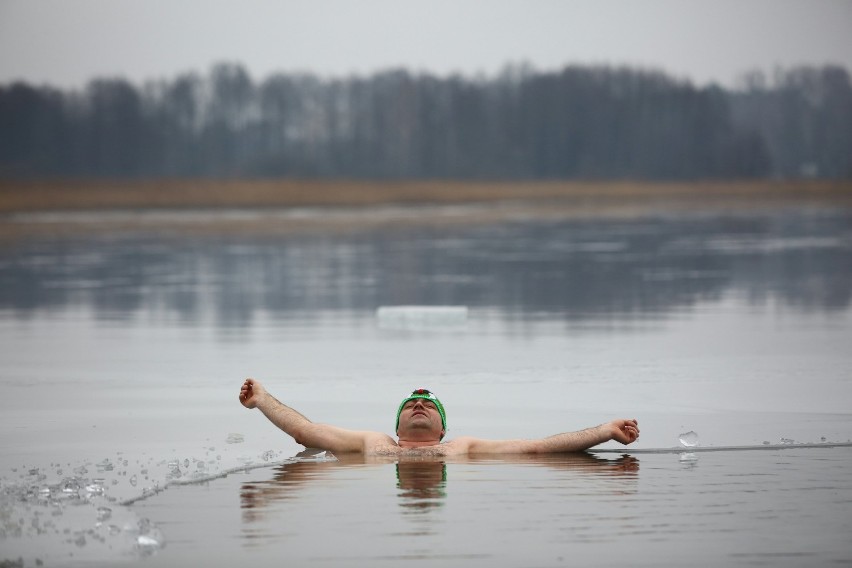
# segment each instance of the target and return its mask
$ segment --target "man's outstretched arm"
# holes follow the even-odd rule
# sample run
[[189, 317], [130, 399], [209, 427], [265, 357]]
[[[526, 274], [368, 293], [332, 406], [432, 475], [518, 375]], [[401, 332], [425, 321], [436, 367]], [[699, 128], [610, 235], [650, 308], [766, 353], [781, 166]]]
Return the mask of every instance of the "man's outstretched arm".
[[546, 453], [575, 452], [582, 451], [611, 440], [615, 440], [625, 445], [634, 442], [639, 436], [638, 422], [634, 419], [618, 419], [601, 425], [575, 432], [564, 433], [540, 439], [528, 440], [490, 440], [471, 438], [460, 438], [458, 441], [465, 445], [468, 454], [523, 454]]
[[240, 389], [239, 399], [242, 405], [249, 409], [258, 408], [276, 426], [295, 439], [296, 442], [310, 448], [317, 448], [334, 452], [364, 452], [368, 443], [393, 442], [389, 437], [375, 432], [363, 432], [348, 430], [325, 424], [314, 423], [300, 413], [277, 400], [255, 379], [247, 378]]

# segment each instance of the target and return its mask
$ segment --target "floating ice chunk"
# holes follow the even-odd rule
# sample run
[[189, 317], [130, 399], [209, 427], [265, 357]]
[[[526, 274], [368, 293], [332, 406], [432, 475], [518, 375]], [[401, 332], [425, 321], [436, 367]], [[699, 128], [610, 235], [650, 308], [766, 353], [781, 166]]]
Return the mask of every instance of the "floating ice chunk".
[[137, 549], [144, 557], [155, 553], [161, 546], [160, 542], [157, 539], [147, 535], [139, 535], [137, 538]]
[[167, 479], [176, 479], [182, 477], [182, 472], [180, 468], [179, 460], [170, 460], [167, 465], [168, 468]]
[[693, 447], [697, 446], [699, 442], [699, 438], [697, 433], [693, 431], [691, 431], [680, 434], [679, 439], [680, 444], [685, 447]]
[[85, 490], [90, 494], [100, 495], [104, 493], [104, 484], [105, 480], [101, 478], [96, 478], [90, 483], [85, 486]]
[[407, 306], [382, 306], [377, 309], [376, 314], [379, 327], [383, 329], [438, 329], [450, 327], [465, 326], [468, 318], [468, 308], [464, 306], [425, 306], [409, 305]]
[[325, 456], [326, 451], [318, 448], [306, 448], [306, 449], [296, 454], [296, 458], [307, 458], [311, 457], [320, 458]]
[[137, 543], [141, 546], [159, 546], [159, 542], [155, 539], [145, 535], [140, 535], [137, 539]]
[[244, 442], [244, 435], [237, 433], [230, 433], [227, 437], [225, 441], [226, 443], [231, 444], [240, 443]]

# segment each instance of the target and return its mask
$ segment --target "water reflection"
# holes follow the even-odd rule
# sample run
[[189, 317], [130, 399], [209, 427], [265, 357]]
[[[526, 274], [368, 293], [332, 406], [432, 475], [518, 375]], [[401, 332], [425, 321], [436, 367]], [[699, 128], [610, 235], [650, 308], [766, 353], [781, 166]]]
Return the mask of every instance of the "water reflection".
[[[336, 474], [350, 473], [364, 466], [386, 467], [394, 465], [398, 503], [404, 513], [422, 514], [441, 507], [451, 498], [453, 485], [460, 486], [507, 473], [513, 477], [513, 483], [524, 477], [524, 470], [504, 466], [520, 466], [544, 468], [564, 475], [561, 477], [547, 476], [554, 489], [563, 489], [566, 476], [582, 485], [581, 494], [616, 495], [636, 493], [640, 462], [636, 457], [625, 454], [613, 460], [586, 453], [542, 455], [518, 455], [482, 457], [473, 456], [453, 458], [433, 457], [371, 457], [359, 455], [341, 455], [337, 460], [297, 461], [276, 467], [273, 479], [241, 484], [240, 496], [244, 522], [248, 524], [261, 521], [279, 505], [304, 495], [309, 486], [316, 484], [327, 487]], [[453, 471], [460, 472], [464, 468], [464, 473], [454, 480]], [[467, 469], [467, 466], [475, 466], [474, 470]], [[348, 487], [354, 487], [350, 479]], [[537, 487], [535, 491], [547, 488]]]
[[427, 228], [373, 230], [353, 235], [296, 235], [272, 237], [231, 236], [178, 238], [117, 235], [60, 240], [36, 240], [0, 247], [0, 307], [24, 318], [44, 311], [84, 307], [102, 318], [161, 317], [190, 325], [211, 324], [222, 327], [247, 327], [262, 317], [306, 319], [305, 314], [370, 313], [381, 305], [461, 305], [475, 308], [497, 308], [505, 318], [533, 318], [542, 313], [571, 320], [617, 316], [621, 321], [632, 316], [666, 313], [737, 290], [752, 303], [775, 301], [804, 310], [835, 311], [849, 308], [852, 290], [852, 214], [842, 211], [833, 213], [768, 213], [720, 217], [701, 216], [521, 223], [436, 230]]
[[447, 465], [444, 461], [431, 459], [402, 459], [395, 464], [397, 479], [397, 486], [399, 490], [400, 506], [415, 512], [421, 512], [436, 507], [441, 506], [446, 495], [447, 471]]

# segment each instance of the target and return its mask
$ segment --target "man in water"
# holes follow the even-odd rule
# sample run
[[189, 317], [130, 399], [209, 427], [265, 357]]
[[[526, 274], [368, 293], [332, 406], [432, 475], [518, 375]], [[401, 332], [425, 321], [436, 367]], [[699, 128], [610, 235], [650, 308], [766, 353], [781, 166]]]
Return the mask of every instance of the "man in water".
[[446, 412], [438, 399], [426, 389], [417, 389], [400, 404], [397, 414], [397, 441], [385, 434], [377, 432], [349, 430], [326, 424], [314, 423], [298, 412], [277, 400], [257, 380], [247, 378], [241, 388], [239, 398], [242, 405], [249, 409], [258, 408], [271, 422], [293, 438], [296, 442], [309, 448], [316, 448], [336, 453], [359, 453], [365, 455], [402, 455], [453, 456], [475, 454], [532, 454], [582, 451], [613, 439], [625, 445], [635, 441], [639, 436], [638, 422], [634, 419], [617, 419], [601, 425], [576, 432], [563, 433], [541, 439], [491, 440], [468, 437], [460, 437], [447, 442], [441, 442], [446, 432]]

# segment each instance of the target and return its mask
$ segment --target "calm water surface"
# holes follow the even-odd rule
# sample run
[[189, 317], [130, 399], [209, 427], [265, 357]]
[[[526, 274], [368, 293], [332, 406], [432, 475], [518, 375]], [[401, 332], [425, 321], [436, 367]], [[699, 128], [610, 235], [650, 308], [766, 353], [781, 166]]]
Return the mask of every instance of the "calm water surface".
[[[817, 566], [848, 559], [852, 482], [845, 473], [852, 456], [850, 448], [835, 449], [738, 452], [735, 456], [717, 454], [621, 456], [610, 460], [591, 455], [438, 462], [425, 461], [387, 465], [357, 462], [294, 463], [258, 474], [241, 475], [177, 494], [170, 491], [139, 504], [140, 512], [162, 521], [160, 528], [176, 540], [152, 565], [169, 566], [193, 564], [230, 565], [247, 562], [269, 565], [283, 558], [297, 565], [372, 566], [407, 564], [422, 566], [553, 566], [577, 564], [585, 566], [680, 566], [684, 565]], [[205, 546], [197, 547], [199, 524], [205, 528]], [[205, 520], [198, 521], [199, 501]]]
[[[0, 558], [61, 565], [146, 561], [159, 565], [186, 565], [193, 556], [208, 564], [245, 555], [261, 562], [286, 558], [336, 565], [371, 565], [409, 560], [431, 565], [532, 565], [643, 563], [814, 565], [850, 560], [849, 449], [795, 449], [713, 453], [571, 456], [549, 460], [410, 464], [340, 463], [325, 459], [291, 463], [302, 448], [235, 401], [242, 377], [257, 376], [276, 396], [316, 421], [390, 432], [397, 402], [416, 386], [435, 390], [448, 408], [448, 436], [535, 437], [591, 426], [618, 416], [638, 417], [643, 430], [637, 449], [676, 447], [680, 433], [696, 431], [701, 447], [852, 440], [852, 213], [815, 209], [462, 226], [376, 229], [334, 234], [180, 236], [121, 232], [0, 244], [0, 386], [0, 480], [2, 484]], [[389, 318], [376, 311], [387, 306], [454, 306], [468, 311], [426, 312], [410, 309]]]

